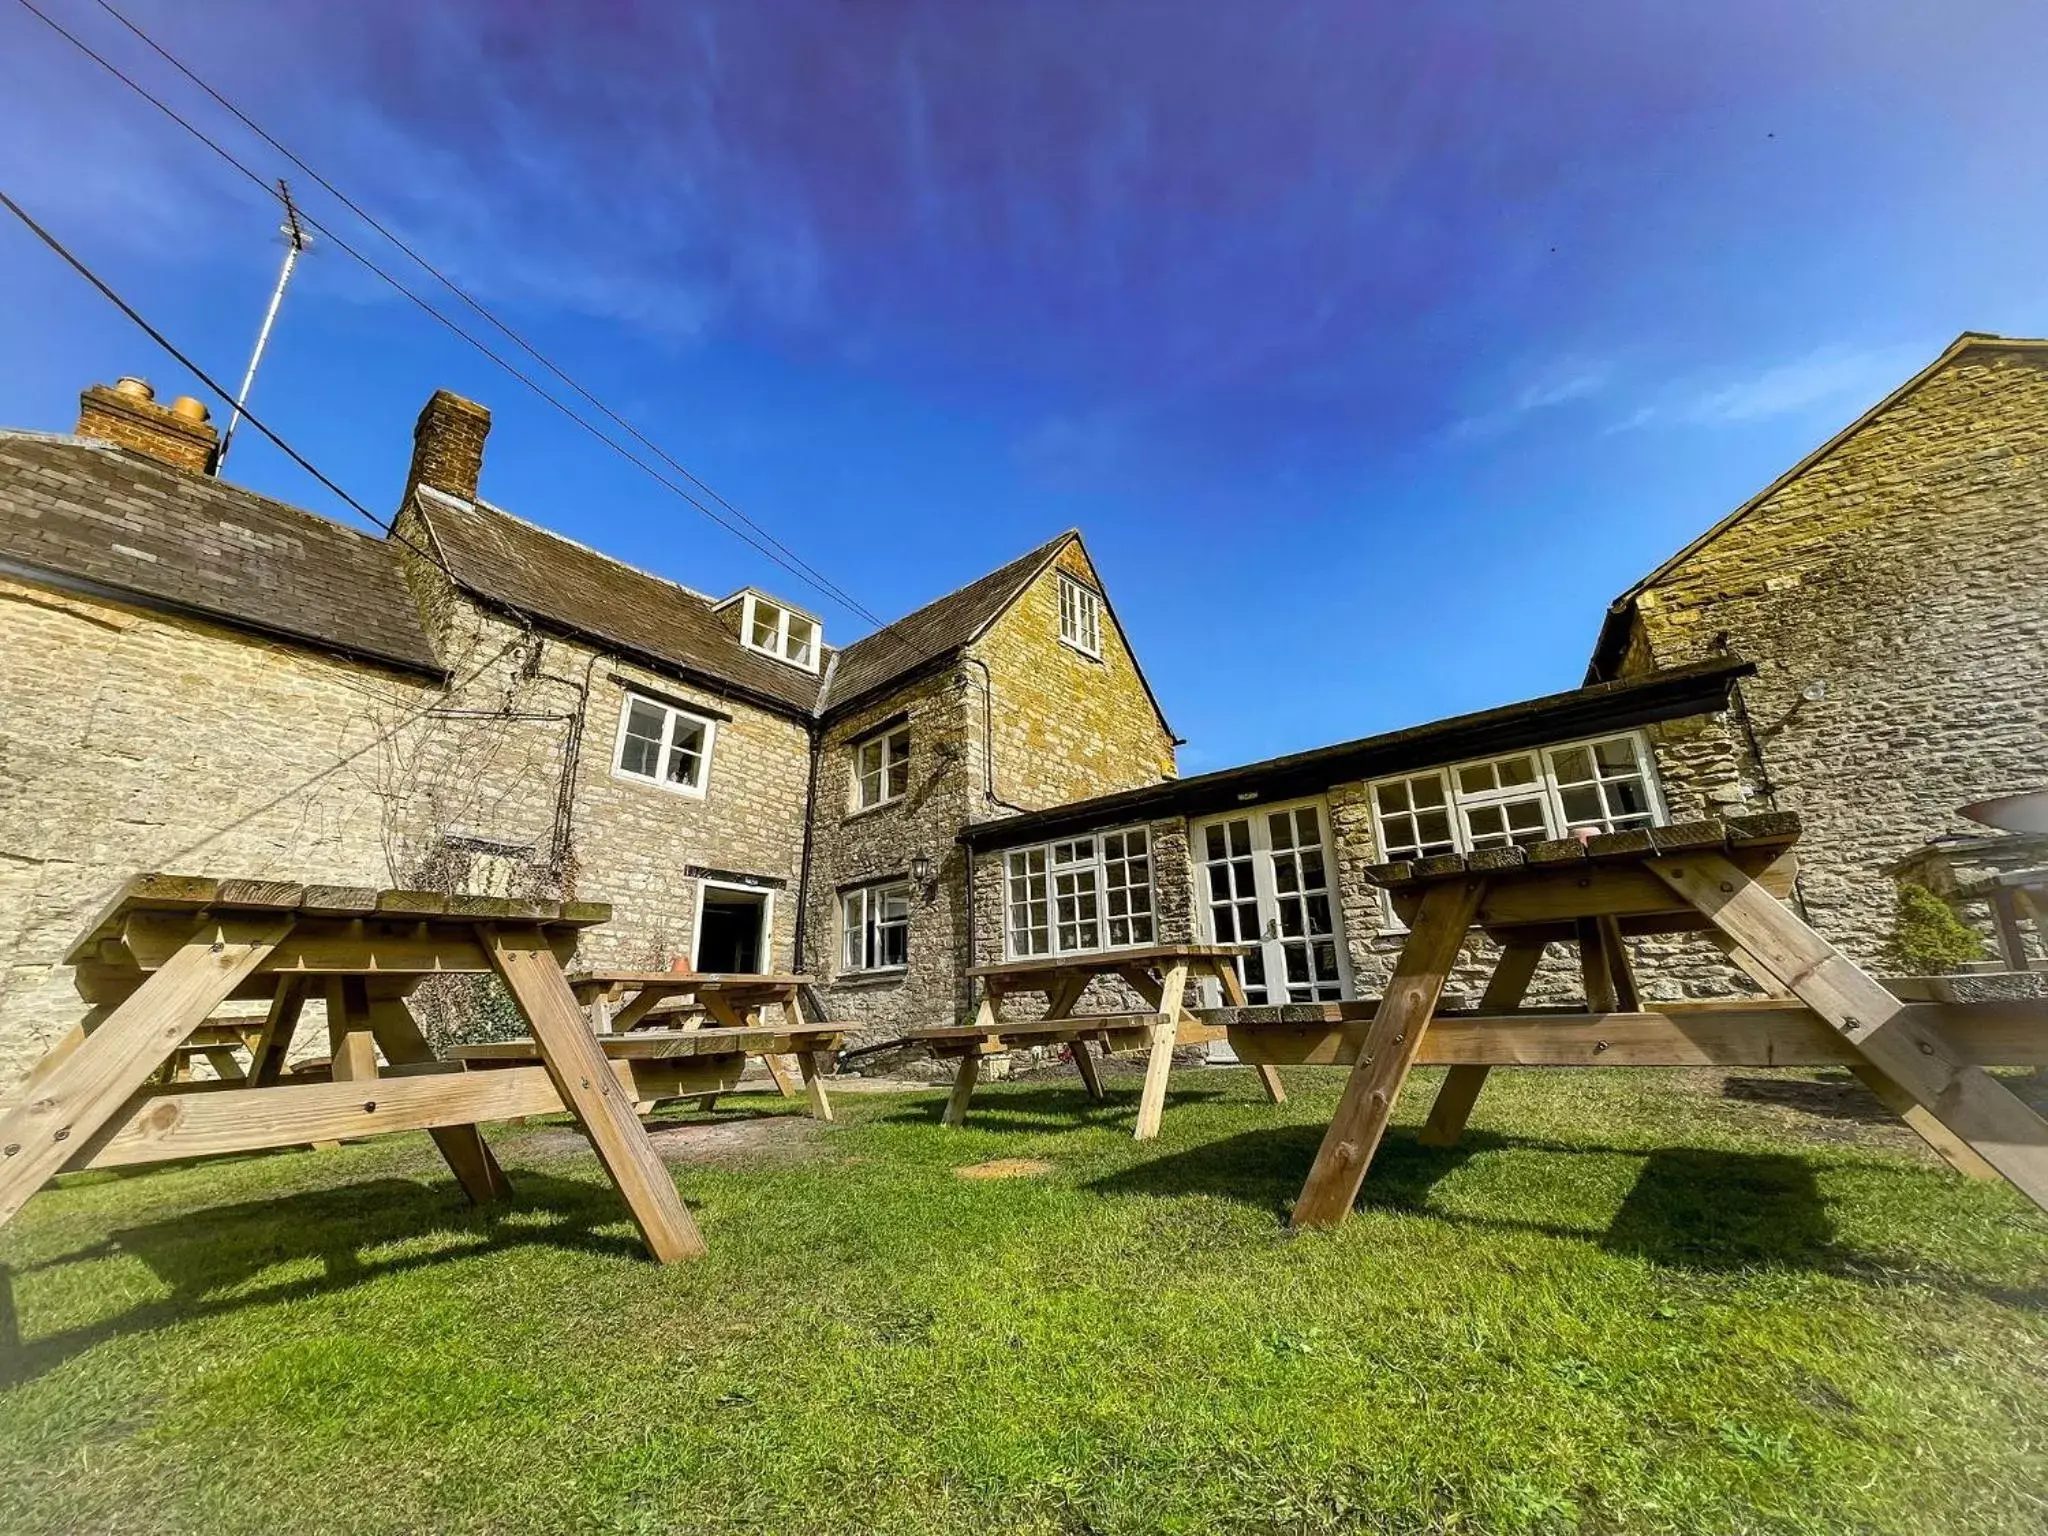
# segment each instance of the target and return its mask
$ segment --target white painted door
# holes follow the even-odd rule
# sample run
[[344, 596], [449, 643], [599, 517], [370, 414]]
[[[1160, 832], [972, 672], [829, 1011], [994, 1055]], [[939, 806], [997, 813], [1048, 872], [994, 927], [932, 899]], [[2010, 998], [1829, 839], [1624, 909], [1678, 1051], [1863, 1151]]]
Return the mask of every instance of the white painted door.
[[1216, 943], [1251, 942], [1259, 947], [1238, 963], [1249, 1003], [1255, 1004], [1341, 1000], [1348, 993], [1348, 967], [1331, 879], [1326, 815], [1320, 803], [1310, 802], [1218, 818], [1198, 826], [1196, 840], [1209, 938]]

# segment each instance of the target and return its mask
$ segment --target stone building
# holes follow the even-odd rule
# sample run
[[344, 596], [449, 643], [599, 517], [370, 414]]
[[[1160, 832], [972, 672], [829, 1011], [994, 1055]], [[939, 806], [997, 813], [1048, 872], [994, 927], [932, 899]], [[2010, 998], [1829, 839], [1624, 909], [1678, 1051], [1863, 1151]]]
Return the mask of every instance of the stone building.
[[[1893, 870], [1930, 840], [1962, 831], [1954, 806], [2048, 783], [2048, 343], [1970, 336], [1615, 602], [1579, 689], [1181, 781], [1173, 737], [1080, 536], [1068, 532], [850, 646], [832, 646], [818, 617], [758, 588], [715, 598], [620, 564], [481, 499], [488, 412], [443, 392], [425, 406], [391, 537], [365, 536], [215, 479], [212, 430], [193, 401], [163, 407], [136, 381], [86, 391], [76, 434], [0, 433], [0, 1078], [12, 1077], [79, 1012], [58, 958], [91, 912], [127, 874], [151, 868], [609, 900], [616, 915], [583, 949], [591, 964], [802, 970], [819, 979], [813, 1004], [869, 1042], [961, 1013], [968, 963], [1179, 939], [1247, 941], [1254, 1001], [1312, 1001], [1374, 994], [1400, 937], [1364, 869], [1387, 859], [1768, 808], [1802, 813], [1800, 900], [1825, 934], [1868, 958], [1889, 931]], [[1650, 996], [1727, 991], [1727, 968], [1699, 946], [1665, 940], [1636, 954]], [[1574, 990], [1571, 966], [1555, 958], [1538, 977], [1539, 994]]]
[[420, 414], [411, 469], [390, 538], [361, 534], [213, 478], [213, 431], [197, 401], [160, 406], [144, 383], [86, 390], [74, 434], [0, 433], [0, 1078], [13, 1078], [81, 1012], [59, 958], [88, 916], [128, 874], [153, 869], [608, 900], [616, 916], [583, 947], [591, 964], [811, 971], [832, 1014], [883, 1030], [953, 1013], [962, 1001], [966, 897], [956, 836], [964, 823], [1171, 776], [1174, 743], [1078, 534], [1067, 533], [850, 647], [832, 647], [818, 618], [751, 587], [721, 600], [634, 570], [480, 499], [488, 412], [442, 392]]
[[1622, 595], [1605, 615], [1588, 681], [1639, 676], [1732, 649], [1756, 663], [1757, 673], [1737, 685], [1729, 718], [1751, 803], [1802, 815], [1798, 896], [1811, 922], [1855, 956], [1877, 960], [1892, 928], [1896, 868], [1929, 842], [1983, 833], [1956, 813], [1966, 803], [2048, 786], [2048, 341], [1964, 334], [1917, 374]]

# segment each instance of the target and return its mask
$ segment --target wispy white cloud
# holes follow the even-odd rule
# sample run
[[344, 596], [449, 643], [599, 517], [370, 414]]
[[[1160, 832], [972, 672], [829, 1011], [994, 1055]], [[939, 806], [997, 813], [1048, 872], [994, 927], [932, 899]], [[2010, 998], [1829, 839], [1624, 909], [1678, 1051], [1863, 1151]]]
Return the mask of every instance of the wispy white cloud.
[[1604, 393], [1613, 381], [1615, 368], [1609, 362], [1569, 357], [1541, 371], [1520, 387], [1506, 405], [1459, 419], [1449, 430], [1452, 438], [1481, 439], [1498, 436], [1514, 428], [1526, 416], [1591, 399]]
[[1720, 370], [1676, 383], [1609, 425], [1609, 432], [1673, 426], [1708, 427], [1746, 424], [1778, 417], [1825, 411], [1838, 412], [1874, 402], [1926, 360], [1924, 348], [1897, 345], [1856, 349], [1837, 345], [1818, 348], [1799, 357], [1743, 371]]

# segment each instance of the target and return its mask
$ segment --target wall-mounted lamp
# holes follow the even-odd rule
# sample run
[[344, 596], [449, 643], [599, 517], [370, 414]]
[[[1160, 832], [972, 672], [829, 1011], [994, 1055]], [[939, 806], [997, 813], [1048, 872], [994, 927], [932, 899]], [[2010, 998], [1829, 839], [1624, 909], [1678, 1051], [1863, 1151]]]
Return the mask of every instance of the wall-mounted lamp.
[[910, 859], [909, 870], [911, 881], [919, 886], [928, 888], [932, 882], [933, 869], [931, 858], [922, 854], [917, 854]]

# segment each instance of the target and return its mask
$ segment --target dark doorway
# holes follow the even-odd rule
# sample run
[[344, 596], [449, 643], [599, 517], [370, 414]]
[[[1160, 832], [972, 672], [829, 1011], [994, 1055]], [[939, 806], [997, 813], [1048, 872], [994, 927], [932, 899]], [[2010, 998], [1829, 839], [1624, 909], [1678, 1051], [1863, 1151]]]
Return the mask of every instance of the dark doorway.
[[765, 893], [703, 886], [695, 966], [699, 972], [749, 974], [762, 972], [767, 904]]

